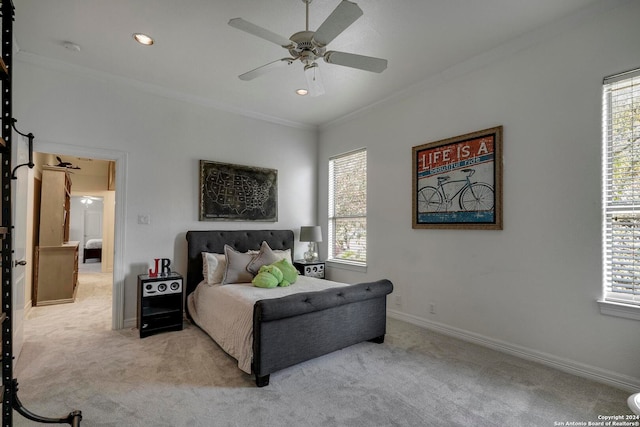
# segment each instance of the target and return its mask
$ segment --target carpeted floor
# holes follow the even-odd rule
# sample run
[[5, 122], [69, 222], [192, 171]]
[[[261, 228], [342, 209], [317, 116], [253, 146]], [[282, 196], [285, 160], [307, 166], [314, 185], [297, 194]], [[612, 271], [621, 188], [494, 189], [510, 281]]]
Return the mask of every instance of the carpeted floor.
[[78, 266], [79, 266], [79, 272], [80, 274], [91, 273], [101, 273], [102, 271], [102, 263], [97, 260], [93, 259], [92, 259], [85, 262], [80, 262]]
[[[83, 412], [82, 426], [259, 426], [552, 426], [570, 422], [597, 422], [600, 415], [630, 414], [626, 401], [628, 393], [485, 348], [454, 339], [395, 320], [389, 320], [385, 344], [363, 343], [272, 374], [269, 387], [256, 388], [252, 378], [238, 369], [235, 362], [196, 327], [186, 324], [183, 331], [156, 335], [140, 340], [136, 330], [111, 331], [110, 274], [81, 274], [77, 301], [72, 304], [33, 308], [25, 325], [25, 343], [15, 371], [20, 387], [19, 396], [26, 408], [43, 416], [60, 417], [77, 408]], [[30, 422], [14, 412], [14, 426], [43, 425]]]

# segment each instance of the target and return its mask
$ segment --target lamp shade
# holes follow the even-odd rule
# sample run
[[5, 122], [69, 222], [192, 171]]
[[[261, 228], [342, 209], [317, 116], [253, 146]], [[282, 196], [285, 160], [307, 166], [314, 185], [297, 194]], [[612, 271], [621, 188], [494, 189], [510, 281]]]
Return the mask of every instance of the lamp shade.
[[300, 230], [300, 242], [322, 242], [322, 234], [320, 226], [302, 226]]

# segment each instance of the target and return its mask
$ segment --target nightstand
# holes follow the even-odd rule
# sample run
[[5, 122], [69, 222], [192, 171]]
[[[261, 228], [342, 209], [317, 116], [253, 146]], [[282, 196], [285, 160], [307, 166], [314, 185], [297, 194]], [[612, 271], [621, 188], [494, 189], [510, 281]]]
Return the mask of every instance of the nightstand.
[[322, 261], [313, 261], [309, 262], [304, 260], [295, 260], [294, 265], [300, 273], [301, 275], [323, 279], [325, 278], [325, 263]]
[[138, 276], [138, 302], [137, 325], [141, 338], [164, 331], [178, 331], [183, 329], [183, 277], [175, 272], [170, 274], [151, 277], [147, 274]]

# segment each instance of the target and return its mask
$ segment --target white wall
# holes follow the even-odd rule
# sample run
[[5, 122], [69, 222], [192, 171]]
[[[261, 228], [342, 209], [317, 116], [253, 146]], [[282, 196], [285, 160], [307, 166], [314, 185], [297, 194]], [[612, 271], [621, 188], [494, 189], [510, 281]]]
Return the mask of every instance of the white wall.
[[[39, 150], [38, 144], [62, 146], [68, 151], [87, 149], [109, 150], [126, 154], [126, 182], [116, 182], [117, 192], [125, 191], [126, 217], [121, 225], [124, 229], [123, 255], [125, 275], [124, 286], [124, 320], [127, 325], [135, 324], [137, 275], [148, 271], [154, 258], [171, 258], [174, 270], [186, 275], [186, 231], [192, 229], [208, 229], [273, 228], [298, 230], [301, 224], [315, 223], [315, 207], [317, 136], [315, 130], [299, 129], [252, 119], [214, 109], [161, 96], [134, 84], [100, 74], [24, 54], [14, 56], [13, 115], [21, 122], [21, 129], [27, 129], [35, 135], [35, 151]], [[198, 166], [201, 159], [278, 169], [278, 219], [277, 223], [217, 222], [198, 222]], [[138, 214], [150, 215], [151, 225], [138, 225]], [[298, 245], [297, 252], [304, 252], [302, 245]]]
[[[347, 121], [324, 126], [320, 134], [319, 175], [319, 219], [326, 224], [327, 210], [326, 164], [330, 156], [361, 147], [368, 148], [368, 269], [366, 273], [329, 268], [329, 278], [354, 282], [385, 277], [394, 281], [395, 289], [389, 302], [397, 317], [540, 360], [596, 378], [600, 377], [626, 388], [640, 388], [640, 322], [600, 314], [596, 301], [601, 291], [600, 173], [601, 89], [603, 77], [640, 66], [640, 2], [631, 1], [596, 16], [587, 16], [550, 38], [544, 31], [530, 36], [540, 39], [530, 47], [513, 53], [515, 44], [491, 53], [491, 60], [481, 67], [482, 57], [461, 65], [391, 103], [381, 104]], [[451, 230], [413, 230], [411, 226], [411, 147], [503, 124], [504, 128], [504, 231]], [[436, 314], [429, 313], [430, 304], [435, 304]]]

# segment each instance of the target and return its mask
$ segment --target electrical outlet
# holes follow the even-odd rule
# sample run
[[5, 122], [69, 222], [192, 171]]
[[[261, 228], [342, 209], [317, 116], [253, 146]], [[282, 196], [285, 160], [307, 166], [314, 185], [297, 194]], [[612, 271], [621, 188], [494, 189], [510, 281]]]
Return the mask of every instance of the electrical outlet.
[[429, 306], [429, 313], [432, 314], [436, 314], [436, 308], [435, 303], [431, 303]]
[[402, 300], [400, 295], [395, 295], [394, 299], [395, 305], [401, 306], [402, 304]]
[[149, 225], [150, 223], [150, 215], [148, 214], [139, 214], [138, 217], [138, 224], [145, 225]]

